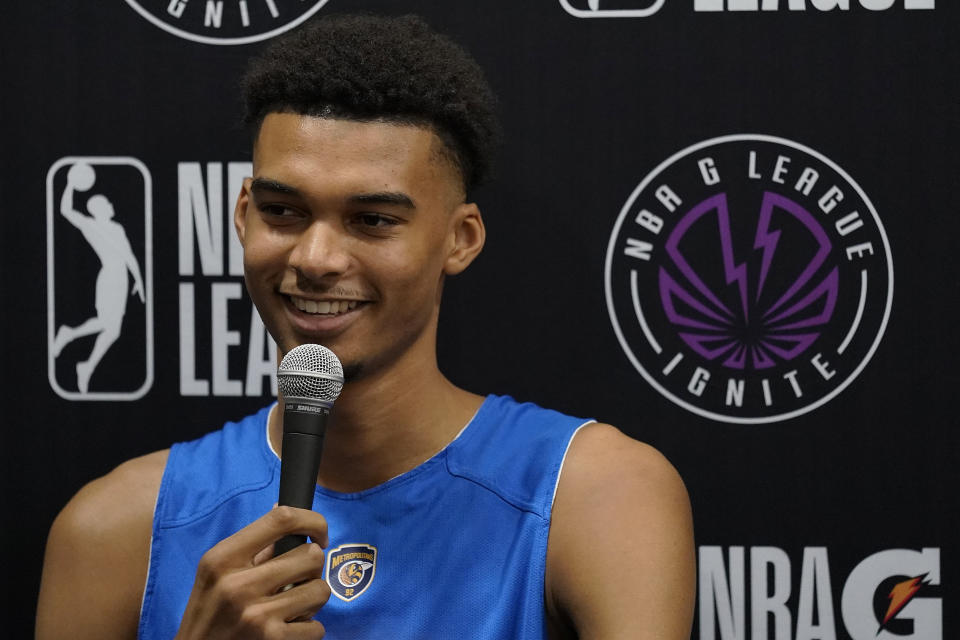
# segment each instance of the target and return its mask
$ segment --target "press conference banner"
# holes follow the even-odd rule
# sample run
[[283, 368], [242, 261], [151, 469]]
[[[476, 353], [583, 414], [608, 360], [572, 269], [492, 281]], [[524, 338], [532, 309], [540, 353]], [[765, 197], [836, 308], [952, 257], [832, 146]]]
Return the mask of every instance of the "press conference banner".
[[488, 243], [476, 264], [446, 284], [439, 343], [441, 367], [454, 382], [478, 393], [498, 393], [611, 423], [660, 449], [682, 474], [693, 502], [698, 565], [697, 610], [692, 637], [701, 640], [939, 640], [960, 634], [954, 599], [958, 522], [957, 311], [960, 288], [957, 150], [960, 140], [960, 14], [945, 0], [553, 0], [469, 3], [355, 0], [67, 0], [56, 3], [21, 3], [4, 9], [2, 242], [5, 514], [4, 541], [14, 565], [5, 578], [11, 637], [31, 636], [46, 534], [55, 515], [79, 488], [123, 461], [205, 433], [270, 403], [276, 392], [276, 349], [243, 289], [241, 249], [233, 233], [232, 210], [242, 180], [251, 173], [250, 139], [240, 126], [239, 79], [247, 60], [277, 36], [325, 15], [344, 12], [415, 13], [468, 48], [485, 70], [498, 97], [506, 135], [493, 180], [474, 194], [488, 229]]

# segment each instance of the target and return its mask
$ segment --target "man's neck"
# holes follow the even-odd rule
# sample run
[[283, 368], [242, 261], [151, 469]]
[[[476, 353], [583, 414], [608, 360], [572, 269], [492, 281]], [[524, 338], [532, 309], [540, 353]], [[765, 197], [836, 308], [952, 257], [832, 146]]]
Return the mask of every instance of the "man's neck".
[[[448, 445], [469, 421], [484, 399], [455, 386], [441, 374], [434, 362], [418, 371], [398, 370], [349, 382], [336, 402], [327, 427], [318, 480], [319, 485], [341, 492], [356, 492], [376, 486], [421, 464]], [[282, 439], [283, 406], [282, 401], [271, 415], [270, 440], [276, 451], [280, 451]]]

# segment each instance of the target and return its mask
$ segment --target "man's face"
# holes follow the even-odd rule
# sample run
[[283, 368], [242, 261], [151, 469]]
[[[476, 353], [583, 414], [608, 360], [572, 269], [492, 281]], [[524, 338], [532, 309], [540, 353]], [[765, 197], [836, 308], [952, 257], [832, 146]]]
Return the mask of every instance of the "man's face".
[[[483, 244], [483, 229], [476, 206], [464, 204], [459, 174], [440, 151], [440, 140], [432, 131], [417, 126], [320, 118], [277, 112], [265, 117], [254, 149], [253, 178], [245, 181], [234, 216], [244, 255], [246, 286], [268, 330], [284, 353], [300, 343], [322, 343], [337, 354], [349, 376], [374, 372], [399, 362], [434, 357], [436, 322], [444, 274], [464, 269]], [[464, 240], [477, 246], [464, 253]]]

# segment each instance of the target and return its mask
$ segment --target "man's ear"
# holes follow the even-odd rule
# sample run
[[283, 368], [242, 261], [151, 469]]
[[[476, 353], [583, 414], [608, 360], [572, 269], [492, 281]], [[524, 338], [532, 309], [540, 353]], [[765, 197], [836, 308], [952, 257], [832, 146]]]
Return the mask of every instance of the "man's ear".
[[484, 246], [486, 233], [485, 228], [479, 208], [473, 203], [465, 203], [458, 206], [454, 212], [449, 236], [450, 240], [450, 249], [444, 265], [444, 273], [448, 275], [455, 275], [467, 268], [480, 252]]
[[249, 189], [252, 178], [244, 178], [241, 185], [241, 189], [236, 202], [234, 214], [234, 224], [237, 235], [241, 245], [243, 245], [245, 236], [246, 212], [250, 202], [250, 193]]

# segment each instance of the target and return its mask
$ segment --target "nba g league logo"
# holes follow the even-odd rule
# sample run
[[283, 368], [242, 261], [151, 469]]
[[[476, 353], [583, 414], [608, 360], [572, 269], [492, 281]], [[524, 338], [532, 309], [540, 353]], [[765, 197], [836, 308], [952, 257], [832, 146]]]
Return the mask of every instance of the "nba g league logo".
[[871, 358], [885, 330], [893, 295], [892, 261], [887, 237], [874, 207], [859, 185], [840, 167], [822, 154], [789, 140], [761, 135], [734, 135], [708, 140], [680, 151], [651, 172], [630, 195], [615, 224], [606, 255], [605, 286], [609, 317], [625, 354], [645, 380], [674, 403], [704, 417], [728, 423], [771, 423], [802, 415], [830, 401], [854, 380]]

